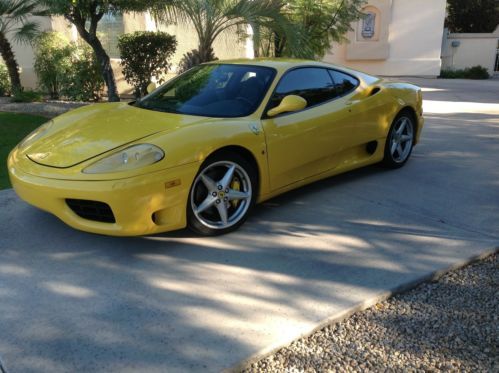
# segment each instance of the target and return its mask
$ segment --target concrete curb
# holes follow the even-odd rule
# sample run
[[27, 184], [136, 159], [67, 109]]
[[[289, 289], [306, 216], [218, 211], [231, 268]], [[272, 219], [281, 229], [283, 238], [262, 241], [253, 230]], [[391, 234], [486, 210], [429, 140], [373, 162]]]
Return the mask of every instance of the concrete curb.
[[398, 294], [406, 292], [413, 289], [423, 283], [437, 280], [447, 273], [454, 270], [467, 266], [475, 262], [486, 258], [499, 252], [499, 246], [486, 251], [481, 254], [472, 256], [465, 260], [459, 262], [444, 269], [434, 271], [415, 280], [401, 285], [387, 291], [381, 293], [363, 302], [357, 304], [350, 308], [321, 321], [312, 329], [283, 344], [276, 346], [271, 346], [262, 350], [232, 367], [224, 370], [225, 373], [232, 373], [239, 372], [247, 368], [252, 364], [273, 354], [282, 348], [287, 346], [295, 340], [306, 337], [327, 326], [341, 321], [351, 316], [356, 313], [367, 309]]

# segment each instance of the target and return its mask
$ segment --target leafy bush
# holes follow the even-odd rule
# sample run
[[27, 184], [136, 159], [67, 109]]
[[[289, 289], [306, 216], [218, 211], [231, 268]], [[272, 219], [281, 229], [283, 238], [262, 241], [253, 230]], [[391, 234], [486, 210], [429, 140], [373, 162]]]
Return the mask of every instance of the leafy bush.
[[477, 79], [475, 80], [489, 79], [490, 77], [487, 69], [481, 66], [474, 66], [469, 68], [454, 70], [448, 69], [450, 70], [442, 70], [439, 78], [450, 79]]
[[147, 87], [150, 83], [153, 76], [159, 83], [163, 83], [163, 76], [167, 72], [171, 65], [169, 59], [176, 50], [177, 42], [175, 37], [164, 32], [158, 32], [142, 31], [120, 36], [118, 42], [118, 47], [120, 51], [121, 61], [124, 76], [126, 81], [135, 88], [135, 95], [139, 97], [147, 93]]
[[465, 75], [466, 75], [468, 79], [489, 79], [490, 77], [488, 70], [484, 67], [477, 65], [479, 66], [474, 66], [470, 68], [465, 69]]
[[4, 63], [0, 61], [0, 96], [6, 96], [10, 94], [11, 86], [8, 71]]
[[208, 55], [207, 59], [203, 59], [198, 49], [194, 49], [184, 54], [182, 58], [179, 63], [178, 69], [178, 73], [182, 73], [192, 68], [193, 67], [198, 65], [205, 61], [213, 61], [219, 59], [216, 57], [212, 48], [210, 48], [207, 53]]
[[37, 102], [42, 101], [44, 95], [40, 92], [32, 90], [17, 90], [13, 92], [12, 97], [12, 102], [23, 103]]
[[103, 81], [99, 66], [92, 49], [86, 45], [79, 45], [75, 43], [71, 43], [58, 33], [54, 32], [44, 32], [36, 39], [35, 54], [35, 61], [34, 68], [37, 75], [40, 88], [49, 93], [51, 99], [56, 99], [62, 96], [71, 100], [87, 101], [99, 99], [99, 93], [103, 86]]
[[71, 67], [66, 72], [61, 81], [61, 94], [70, 100], [81, 101], [97, 101], [100, 97], [100, 93], [103, 88], [104, 83], [99, 65], [92, 49], [87, 45], [79, 45], [73, 49], [70, 59], [71, 61]]
[[34, 51], [35, 57], [34, 69], [38, 79], [39, 86], [49, 94], [52, 99], [58, 99], [61, 89], [61, 85], [66, 73], [71, 69], [71, 56], [74, 51], [74, 46], [60, 34], [56, 32], [45, 32], [36, 38]]

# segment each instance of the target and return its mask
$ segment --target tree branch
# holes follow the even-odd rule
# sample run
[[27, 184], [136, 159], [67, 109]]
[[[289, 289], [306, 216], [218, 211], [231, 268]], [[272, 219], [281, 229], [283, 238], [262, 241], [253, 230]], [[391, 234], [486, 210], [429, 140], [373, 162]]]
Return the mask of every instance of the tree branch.
[[342, 0], [342, 1], [336, 11], [330, 23], [325, 28], [323, 32], [328, 32], [333, 26], [336, 22], [336, 21], [341, 9], [343, 8], [345, 1], [346, 0]]

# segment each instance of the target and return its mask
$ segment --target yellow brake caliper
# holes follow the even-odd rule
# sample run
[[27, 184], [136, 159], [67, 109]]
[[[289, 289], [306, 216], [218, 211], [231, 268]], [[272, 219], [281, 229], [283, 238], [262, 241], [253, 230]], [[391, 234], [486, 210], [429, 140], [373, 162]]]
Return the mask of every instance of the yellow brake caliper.
[[[234, 177], [230, 186], [231, 189], [236, 191], [240, 191], [241, 184], [239, 179], [236, 175], [236, 177]], [[234, 208], [235, 208], [238, 206], [239, 200], [233, 200], [229, 203], [231, 203]]]

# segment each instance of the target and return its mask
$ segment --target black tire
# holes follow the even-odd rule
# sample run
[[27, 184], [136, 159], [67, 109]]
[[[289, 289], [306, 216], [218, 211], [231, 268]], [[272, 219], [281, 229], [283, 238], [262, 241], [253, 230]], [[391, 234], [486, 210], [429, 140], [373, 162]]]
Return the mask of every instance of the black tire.
[[[386, 140], [384, 152], [384, 157], [382, 163], [385, 167], [394, 169], [399, 168], [405, 165], [411, 156], [414, 145], [414, 141], [416, 133], [416, 127], [413, 115], [407, 111], [403, 111], [396, 116], [396, 117], [393, 121]], [[398, 150], [392, 153], [392, 147], [398, 138], [399, 141], [401, 136], [411, 136], [411, 140], [406, 140], [406, 142], [400, 146], [407, 146], [407, 148], [403, 147], [403, 156], [401, 157]], [[406, 130], [405, 128], [402, 134], [398, 134], [397, 131], [400, 127], [402, 121], [405, 121]]]
[[[192, 183], [187, 203], [187, 225], [189, 229], [198, 234], [205, 236], [213, 236], [225, 234], [233, 231], [237, 229], [245, 222], [255, 203], [258, 190], [258, 179], [257, 172], [254, 166], [243, 157], [236, 153], [232, 152], [221, 152], [209, 157], [202, 165]], [[203, 185], [199, 186], [199, 178], [202, 173], [207, 172], [216, 172], [217, 165], [225, 162], [235, 164], [245, 172], [248, 178], [246, 185], [251, 187], [251, 197], [247, 199], [247, 205], [244, 210], [235, 222], [226, 227], [216, 227], [208, 226], [206, 220], [203, 216], [196, 214], [193, 209], [193, 203], [196, 204], [197, 195], [201, 192], [200, 200], [209, 197], [209, 190]], [[215, 213], [213, 209], [217, 207], [214, 205], [209, 208], [214, 215]], [[206, 195], [202, 195], [205, 191], [199, 191], [203, 186], [206, 190]], [[246, 177], [241, 174], [236, 175], [242, 179]], [[229, 206], [228, 211], [233, 207], [229, 201]], [[241, 172], [238, 168], [235, 172]]]

